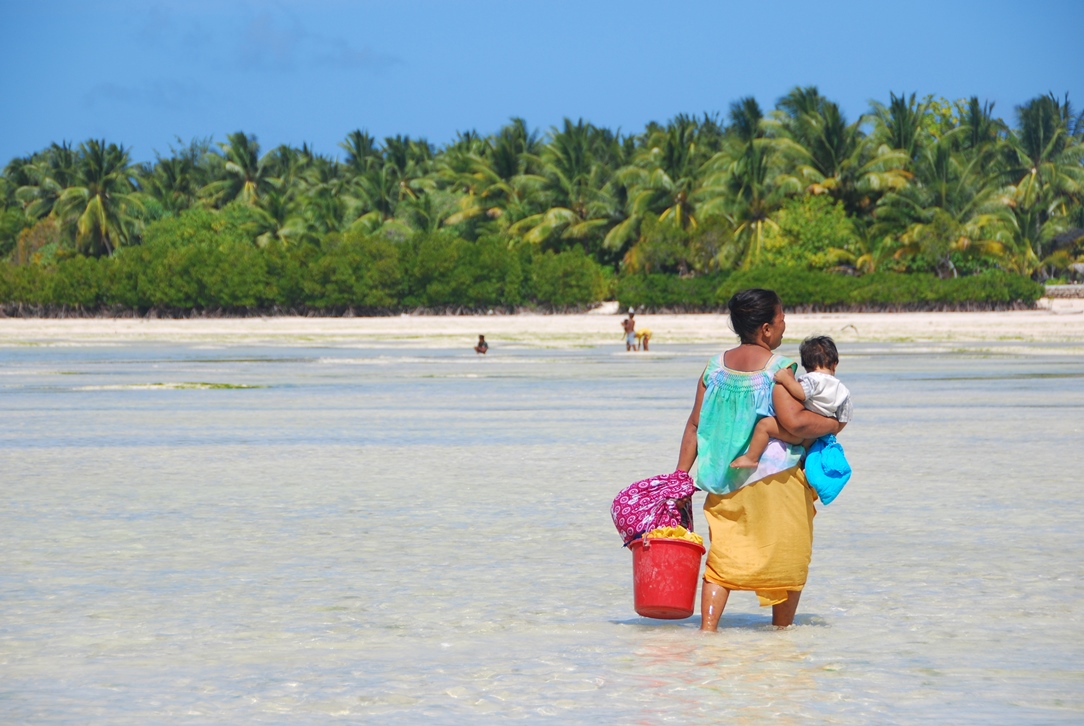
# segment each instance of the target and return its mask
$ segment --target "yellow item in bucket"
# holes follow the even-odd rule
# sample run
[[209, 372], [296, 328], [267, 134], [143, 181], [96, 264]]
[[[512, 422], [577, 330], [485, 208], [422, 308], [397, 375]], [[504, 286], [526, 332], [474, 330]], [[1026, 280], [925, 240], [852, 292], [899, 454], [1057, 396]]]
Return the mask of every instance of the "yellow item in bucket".
[[681, 539], [693, 542], [702, 546], [703, 538], [694, 532], [692, 532], [681, 526], [674, 526], [672, 527], [659, 527], [643, 534], [643, 538]]

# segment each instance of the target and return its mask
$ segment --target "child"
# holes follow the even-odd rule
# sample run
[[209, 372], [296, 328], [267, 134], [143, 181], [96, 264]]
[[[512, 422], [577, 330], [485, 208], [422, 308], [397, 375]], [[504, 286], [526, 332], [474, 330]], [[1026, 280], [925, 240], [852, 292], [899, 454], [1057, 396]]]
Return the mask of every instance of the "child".
[[[796, 380], [788, 369], [780, 370], [775, 377], [776, 382], [784, 387], [796, 399], [804, 402], [805, 408], [817, 414], [836, 419], [845, 425], [851, 419], [852, 409], [849, 390], [834, 376], [838, 362], [838, 352], [833, 340], [828, 336], [808, 337], [799, 347], [802, 365], [808, 372]], [[812, 442], [798, 437], [782, 428], [774, 417], [766, 417], [758, 420], [746, 453], [736, 458], [730, 466], [734, 468], [756, 468], [770, 438], [774, 438], [793, 444], [801, 444], [807, 448]]]
[[621, 325], [624, 332], [626, 343], [626, 351], [632, 351], [638, 347], [638, 342], [635, 329], [634, 311], [631, 307], [628, 312], [628, 316], [625, 320], [621, 321]]
[[637, 341], [637, 349], [639, 349], [642, 343], [642, 348], [645, 352], [649, 350], [649, 343], [652, 333], [650, 329], [644, 328], [636, 331], [635, 333]]

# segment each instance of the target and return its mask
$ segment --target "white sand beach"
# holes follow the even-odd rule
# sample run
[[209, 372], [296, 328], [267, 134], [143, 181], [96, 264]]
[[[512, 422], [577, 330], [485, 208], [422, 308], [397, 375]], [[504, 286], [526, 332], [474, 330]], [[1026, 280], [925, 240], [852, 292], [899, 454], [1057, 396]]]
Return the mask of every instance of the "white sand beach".
[[[504, 345], [557, 348], [620, 344], [623, 340], [615, 302], [583, 314], [557, 315], [532, 314], [455, 316], [406, 315], [383, 317], [276, 317], [172, 319], [118, 318], [66, 319], [0, 318], [0, 345], [46, 345], [150, 342], [196, 342], [212, 344], [284, 344], [300, 342], [335, 345], [371, 345], [383, 342], [418, 348], [471, 347], [481, 332], [495, 350]], [[1084, 299], [1042, 299], [1035, 310], [992, 312], [844, 313], [788, 314], [786, 341], [798, 341], [811, 334], [831, 334], [839, 343], [890, 342], [961, 343], [965, 342], [1084, 343]], [[725, 314], [637, 315], [638, 329], [649, 328], [654, 351], [669, 344], [728, 342], [733, 339]]]

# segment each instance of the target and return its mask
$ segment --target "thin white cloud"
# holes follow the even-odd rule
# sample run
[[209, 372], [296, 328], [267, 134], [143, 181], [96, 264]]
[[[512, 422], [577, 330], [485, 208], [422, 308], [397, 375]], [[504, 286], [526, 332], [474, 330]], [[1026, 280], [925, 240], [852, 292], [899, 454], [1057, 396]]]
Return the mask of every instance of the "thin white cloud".
[[124, 85], [107, 82], [95, 85], [82, 98], [84, 107], [93, 108], [99, 104], [112, 105], [117, 103], [158, 108], [169, 110], [180, 110], [203, 104], [210, 95], [201, 87], [193, 84], [172, 80], [148, 81], [138, 85]]
[[404, 63], [402, 59], [396, 56], [375, 51], [369, 47], [355, 48], [348, 42], [340, 38], [331, 38], [321, 41], [314, 38], [315, 44], [313, 59], [316, 64], [351, 70], [360, 70], [381, 71]]
[[263, 12], [247, 20], [235, 41], [237, 64], [243, 70], [282, 72], [317, 67], [329, 67], [347, 70], [363, 70], [379, 72], [404, 63], [402, 59], [390, 54], [383, 53], [368, 46], [357, 47], [344, 38], [311, 33], [298, 18], [290, 13], [277, 13]]
[[245, 69], [264, 70], [290, 70], [294, 68], [307, 33], [299, 21], [295, 19], [285, 25], [269, 13], [261, 13], [249, 21], [242, 31], [237, 45], [238, 59], [241, 67]]

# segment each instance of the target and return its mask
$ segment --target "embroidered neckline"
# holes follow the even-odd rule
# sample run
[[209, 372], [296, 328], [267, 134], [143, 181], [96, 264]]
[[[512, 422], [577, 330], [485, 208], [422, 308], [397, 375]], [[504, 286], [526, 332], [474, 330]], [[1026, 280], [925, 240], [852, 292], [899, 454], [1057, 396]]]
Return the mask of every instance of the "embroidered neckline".
[[743, 371], [731, 368], [725, 364], [725, 353], [720, 353], [718, 357], [719, 361], [719, 367], [730, 373], [744, 375], [750, 375], [767, 373], [769, 367], [777, 357], [777, 354], [773, 353], [761, 369], [749, 371]]

